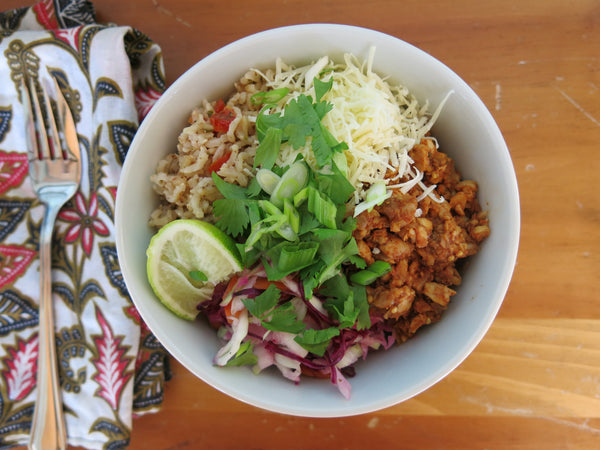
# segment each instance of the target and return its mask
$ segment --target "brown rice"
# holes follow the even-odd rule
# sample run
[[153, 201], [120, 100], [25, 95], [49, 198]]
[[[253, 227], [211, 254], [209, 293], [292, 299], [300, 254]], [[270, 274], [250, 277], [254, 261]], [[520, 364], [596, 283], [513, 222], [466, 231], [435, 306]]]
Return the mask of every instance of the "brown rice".
[[257, 92], [266, 90], [264, 79], [255, 71], [250, 70], [234, 85], [235, 91], [226, 102], [226, 106], [235, 112], [235, 118], [226, 133], [219, 133], [214, 130], [209, 118], [214, 112], [216, 102], [205, 101], [191, 113], [188, 126], [179, 135], [177, 146], [177, 151], [169, 154], [158, 163], [156, 173], [150, 177], [154, 188], [161, 200], [159, 205], [152, 213], [149, 221], [150, 225], [158, 228], [177, 218], [196, 218], [214, 223], [215, 219], [212, 213], [212, 203], [222, 197], [213, 182], [210, 169], [213, 164], [228, 155], [227, 160], [215, 172], [226, 181], [246, 187], [253, 176], [252, 172], [255, 153], [258, 142], [255, 131], [255, 123], [260, 107], [251, 102], [251, 96]]

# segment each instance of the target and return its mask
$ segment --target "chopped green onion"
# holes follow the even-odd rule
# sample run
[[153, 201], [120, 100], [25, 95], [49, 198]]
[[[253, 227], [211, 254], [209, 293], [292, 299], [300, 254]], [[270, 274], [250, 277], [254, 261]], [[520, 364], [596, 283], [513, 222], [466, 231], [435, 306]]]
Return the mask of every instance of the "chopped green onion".
[[334, 203], [328, 198], [321, 195], [314, 187], [309, 193], [308, 204], [308, 210], [313, 213], [320, 222], [327, 227], [333, 229], [337, 229], [336, 223], [337, 209]]
[[377, 274], [381, 276], [387, 273], [391, 270], [391, 265], [387, 262], [381, 260], [377, 260], [367, 267], [368, 270]]
[[275, 229], [278, 234], [285, 239], [292, 242], [298, 238], [297, 233], [293, 229], [291, 225], [283, 218]]
[[293, 199], [296, 194], [302, 190], [307, 183], [309, 174], [308, 167], [303, 161], [297, 161], [290, 166], [288, 170], [284, 173], [271, 194], [271, 202], [277, 206], [282, 207], [285, 199]]
[[277, 267], [281, 272], [290, 273], [293, 271], [297, 271], [311, 264], [314, 260], [319, 246], [318, 242], [312, 241], [307, 242], [300, 242], [296, 244], [290, 244], [281, 248], [281, 250]]
[[366, 194], [365, 201], [357, 205], [354, 212], [354, 217], [356, 217], [361, 213], [366, 210], [371, 211], [373, 207], [380, 205], [387, 199], [392, 196], [392, 191], [387, 192], [387, 187], [383, 181], [377, 181], [368, 189]]
[[308, 198], [308, 194], [310, 189], [308, 186], [297, 193], [293, 198], [293, 203], [296, 208], [297, 208], [303, 204]]
[[280, 177], [269, 169], [262, 168], [257, 171], [255, 179], [256, 179], [262, 190], [269, 194], [273, 194], [272, 193], [279, 182], [280, 181]]
[[275, 216], [282, 215], [282, 211], [276, 206], [271, 202], [267, 200], [259, 200], [259, 206], [268, 214], [272, 216]]
[[294, 206], [299, 208], [306, 200], [308, 203], [308, 211], [312, 213], [320, 223], [331, 229], [336, 229], [337, 227], [336, 221], [337, 211], [336, 205], [327, 196], [322, 196], [318, 190], [311, 186], [308, 186], [299, 192], [294, 197]]
[[265, 92], [258, 92], [251, 96], [251, 102], [256, 105], [264, 103], [277, 103], [286, 96], [289, 92], [288, 88], [282, 87], [284, 88], [280, 88]]
[[264, 226], [264, 221], [261, 221], [253, 225], [251, 232], [246, 240], [244, 247], [244, 252], [246, 253], [252, 251], [253, 247], [260, 239], [263, 236], [269, 232], [269, 228]]
[[370, 186], [366, 193], [366, 200], [368, 201], [381, 200], [386, 195], [387, 191], [386, 187], [385, 182], [381, 181], [377, 181]]
[[284, 201], [284, 209], [283, 213], [286, 217], [288, 221], [294, 232], [298, 233], [300, 228], [300, 215], [290, 200], [286, 198]]
[[332, 155], [332, 159], [335, 164], [341, 173], [342, 174], [346, 177], [347, 177], [348, 173], [348, 167], [347, 158], [344, 152], [337, 152]]
[[355, 273], [350, 276], [350, 280], [355, 283], [364, 286], [369, 285], [377, 279], [387, 273], [391, 270], [390, 264], [384, 261], [380, 261], [379, 260], [371, 264], [368, 268]]
[[355, 273], [350, 276], [350, 280], [354, 283], [360, 285], [365, 286], [369, 285], [379, 278], [379, 275], [376, 274], [366, 269]]

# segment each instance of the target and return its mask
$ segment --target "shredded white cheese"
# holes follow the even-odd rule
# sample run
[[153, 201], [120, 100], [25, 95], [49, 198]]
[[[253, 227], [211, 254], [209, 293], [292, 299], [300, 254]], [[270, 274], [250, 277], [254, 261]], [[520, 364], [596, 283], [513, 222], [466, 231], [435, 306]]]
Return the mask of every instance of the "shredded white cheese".
[[[323, 118], [323, 123], [338, 141], [344, 141], [349, 147], [344, 151], [346, 176], [356, 189], [354, 204], [364, 201], [367, 189], [376, 181], [384, 181], [389, 189], [399, 189], [405, 193], [418, 184], [423, 191], [418, 200], [429, 196], [436, 201], [444, 200], [435, 194], [436, 185], [426, 186], [422, 180], [423, 175], [416, 168], [408, 153], [413, 146], [421, 141], [433, 125], [450, 93], [431, 116], [427, 112], [427, 104], [421, 105], [406, 87], [391, 85], [372, 70], [375, 48], [371, 48], [366, 61], [361, 64], [355, 56], [346, 53], [343, 64], [337, 64], [325, 56], [311, 64], [299, 68], [286, 64], [278, 57], [274, 73], [264, 74], [258, 71], [273, 89], [287, 87], [291, 92], [280, 102], [276, 112], [282, 112], [288, 102], [302, 94], [315, 98], [314, 81], [315, 76], [326, 82], [333, 78], [332, 88], [322, 99], [333, 104], [333, 109]], [[291, 164], [300, 152], [310, 164], [315, 164], [309, 147], [296, 150], [285, 144], [281, 150], [278, 163], [282, 165]]]

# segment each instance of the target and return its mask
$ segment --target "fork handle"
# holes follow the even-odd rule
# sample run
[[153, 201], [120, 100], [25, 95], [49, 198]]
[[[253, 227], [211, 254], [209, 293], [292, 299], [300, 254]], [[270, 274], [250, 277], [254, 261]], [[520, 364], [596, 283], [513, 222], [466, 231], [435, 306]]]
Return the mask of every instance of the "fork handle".
[[40, 234], [40, 281], [41, 285], [39, 315], [37, 394], [29, 444], [29, 448], [33, 450], [61, 450], [66, 448], [66, 432], [59, 384], [55, 343], [54, 320], [51, 285], [51, 243], [55, 219], [61, 204], [53, 204], [51, 200], [46, 206]]

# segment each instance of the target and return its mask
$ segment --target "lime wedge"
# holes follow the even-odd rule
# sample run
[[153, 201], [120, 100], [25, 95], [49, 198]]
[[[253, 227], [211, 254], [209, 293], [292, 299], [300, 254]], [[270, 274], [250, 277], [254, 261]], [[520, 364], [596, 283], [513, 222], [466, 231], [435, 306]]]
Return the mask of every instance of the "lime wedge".
[[180, 317], [192, 321], [197, 315], [197, 305], [211, 297], [215, 285], [227, 279], [233, 274], [242, 270], [241, 260], [234, 241], [228, 236], [213, 225], [203, 221], [186, 219], [173, 221], [163, 227], [153, 236], [147, 249], [147, 275], [149, 282], [157, 297], [167, 308]]

